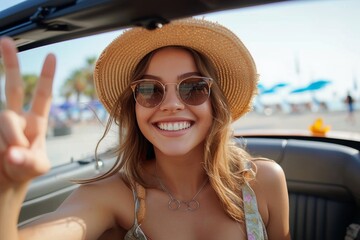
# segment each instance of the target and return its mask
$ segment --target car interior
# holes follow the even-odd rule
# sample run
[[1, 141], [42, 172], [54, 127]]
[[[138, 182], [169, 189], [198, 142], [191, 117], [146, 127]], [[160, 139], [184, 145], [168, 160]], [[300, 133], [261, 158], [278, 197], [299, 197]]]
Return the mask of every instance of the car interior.
[[[290, 206], [290, 223], [291, 237], [296, 240], [325, 239], [331, 240], [344, 239], [347, 227], [353, 223], [360, 224], [360, 145], [358, 141], [320, 137], [311, 137], [287, 135], [268, 135], [264, 136], [235, 134], [236, 140], [240, 146], [248, 150], [252, 155], [271, 159], [277, 162], [284, 169], [288, 187]], [[272, 4], [283, 1], [253, 0], [182, 0], [172, 1], [158, 0], [150, 1], [136, 0], [132, 1], [106, 0], [68, 0], [64, 1], [56, 0], [40, 0], [38, 1], [26, 1], [0, 13], [0, 36], [7, 35], [15, 39], [20, 51], [30, 49], [49, 44], [132, 26], [141, 26], [150, 30], [156, 28], [160, 24], [165, 24], [175, 19], [206, 13], [265, 4]], [[100, 155], [97, 161], [92, 157], [74, 161], [70, 163], [54, 167], [45, 175], [37, 178], [31, 184], [20, 214], [19, 226], [23, 225], [45, 213], [55, 210], [61, 203], [77, 186], [70, 180], [89, 177], [102, 173], [110, 169], [116, 158], [106, 153]]]

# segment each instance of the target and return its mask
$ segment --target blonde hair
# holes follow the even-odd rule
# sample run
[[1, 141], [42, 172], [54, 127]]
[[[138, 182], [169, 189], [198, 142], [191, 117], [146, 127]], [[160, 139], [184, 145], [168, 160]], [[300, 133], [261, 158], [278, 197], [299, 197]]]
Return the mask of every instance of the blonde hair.
[[[191, 49], [179, 46], [175, 46], [186, 50], [191, 53], [200, 74], [213, 78], [215, 83], [212, 86], [210, 95], [213, 117], [213, 123], [205, 141], [204, 154], [204, 168], [209, 178], [210, 183], [221, 202], [226, 213], [235, 220], [241, 222], [244, 220], [244, 216], [242, 200], [241, 186], [255, 177], [255, 170], [252, 168], [250, 155], [244, 150], [236, 145], [232, 137], [232, 130], [231, 125], [232, 121], [228, 103], [217, 82], [217, 77], [216, 70], [208, 59], [199, 53]], [[117, 159], [113, 167], [108, 171], [102, 175], [91, 179], [75, 181], [78, 183], [88, 183], [97, 181], [111, 176], [118, 172], [121, 172], [125, 182], [134, 188], [136, 182], [144, 186], [148, 186], [142, 178], [142, 162], [155, 158], [152, 145], [144, 136], [137, 125], [135, 110], [135, 101], [130, 89], [122, 93], [111, 112], [103, 137], [100, 139], [99, 144], [106, 135], [111, 125], [114, 121], [119, 127], [119, 139], [120, 143], [117, 149], [115, 149]], [[157, 49], [144, 57], [138, 65], [132, 77], [131, 81], [137, 80], [143, 76], [154, 53], [160, 49]]]

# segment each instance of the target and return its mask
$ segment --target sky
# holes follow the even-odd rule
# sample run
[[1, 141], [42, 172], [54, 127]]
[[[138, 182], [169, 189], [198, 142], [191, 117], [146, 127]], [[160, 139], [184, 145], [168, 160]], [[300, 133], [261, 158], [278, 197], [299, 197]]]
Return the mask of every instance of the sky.
[[[360, 0], [320, 0], [318, 1], [301, 1], [271, 4], [263, 7], [252, 7], [206, 15], [201, 17], [224, 25], [234, 32], [243, 42], [253, 55], [260, 77], [260, 83], [267, 88], [282, 82], [287, 82], [290, 86], [283, 88], [283, 94], [295, 88], [302, 87], [317, 79], [326, 79], [331, 81], [330, 85], [316, 95], [320, 98], [342, 98], [348, 90], [360, 100], [360, 16]], [[55, 101], [61, 100], [57, 93], [63, 83], [73, 70], [83, 66], [86, 58], [100, 55], [101, 51], [122, 31], [116, 31], [99, 36], [89, 37], [58, 45], [53, 45], [37, 49], [37, 53], [28, 52], [20, 53], [20, 62], [23, 73], [39, 73], [43, 59], [47, 53], [52, 52], [58, 57], [58, 67], [55, 77]], [[6, 4], [14, 4], [19, 1], [0, 0], [0, 9], [4, 8]], [[271, 96], [274, 102], [277, 97]]]

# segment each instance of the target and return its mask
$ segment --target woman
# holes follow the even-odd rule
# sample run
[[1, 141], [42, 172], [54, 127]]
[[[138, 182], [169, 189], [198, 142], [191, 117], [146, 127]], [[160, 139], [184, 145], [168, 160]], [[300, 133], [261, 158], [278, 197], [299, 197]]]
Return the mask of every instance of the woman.
[[52, 80], [56, 62], [52, 55], [47, 56], [30, 113], [24, 114], [21, 110], [21, 83], [15, 48], [10, 39], [2, 39], [1, 45], [6, 71], [7, 82], [8, 110], [1, 114], [0, 140], [1, 178], [1, 204], [0, 239], [11, 239], [223, 239], [290, 239], [288, 219], [288, 198], [284, 174], [281, 168], [272, 161], [252, 158], [243, 150], [237, 147], [231, 136], [231, 123], [251, 109], [251, 101], [256, 91], [257, 73], [251, 56], [239, 39], [223, 26], [203, 20], [187, 19], [174, 22], [152, 31], [137, 28], [127, 31], [116, 39], [105, 49], [97, 62], [94, 75], [98, 97], [111, 115], [110, 122], [115, 121], [120, 127], [120, 144], [117, 150], [119, 160], [108, 173], [93, 179], [79, 181], [82, 185], [54, 212], [44, 216], [19, 231], [16, 227], [17, 216], [26, 191], [28, 181], [47, 170], [49, 166], [44, 149], [46, 116], [49, 110]]

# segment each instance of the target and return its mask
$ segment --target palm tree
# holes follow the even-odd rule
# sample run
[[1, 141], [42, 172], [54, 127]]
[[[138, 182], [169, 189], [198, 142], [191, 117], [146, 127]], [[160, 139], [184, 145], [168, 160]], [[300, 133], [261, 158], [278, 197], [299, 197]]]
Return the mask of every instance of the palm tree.
[[68, 98], [73, 95], [75, 94], [76, 96], [76, 102], [79, 103], [82, 94], [83, 96], [87, 86], [87, 80], [83, 73], [82, 69], [76, 69], [78, 70], [73, 71], [69, 78], [66, 80], [63, 86], [62, 91], [62, 96]]
[[[61, 95], [68, 101], [71, 96], [75, 94], [77, 104], [79, 107], [81, 96], [89, 97], [92, 100], [97, 99], [94, 86], [93, 77], [93, 70], [96, 59], [96, 57], [90, 57], [86, 59], [86, 64], [84, 67], [74, 70], [70, 76], [65, 82], [61, 90]], [[81, 108], [79, 108], [79, 117], [81, 121]]]
[[62, 94], [60, 94], [66, 98], [72, 97], [71, 96], [71, 95], [76, 94], [76, 100], [78, 104], [80, 101], [81, 95], [89, 97], [92, 99], [96, 99], [95, 88], [94, 90], [93, 73], [94, 64], [96, 59], [95, 57], [91, 57], [86, 59], [86, 63], [85, 67], [80, 68], [73, 71], [69, 78], [66, 80], [62, 88]]
[[97, 99], [93, 78], [93, 74], [94, 66], [96, 61], [96, 57], [88, 57], [86, 60], [86, 66], [82, 69], [85, 79], [86, 77], [87, 86], [84, 92], [84, 94], [90, 98], [92, 100], [93, 100]]
[[90, 57], [86, 59], [86, 65], [83, 69], [85, 75], [87, 80], [87, 87], [84, 93], [87, 97], [89, 97], [91, 101], [88, 107], [93, 113], [95, 115], [92, 115], [93, 120], [98, 119], [101, 112], [101, 111], [95, 101], [99, 98], [98, 97], [95, 90], [94, 79], [94, 75], [93, 75], [96, 59], [96, 57]]

